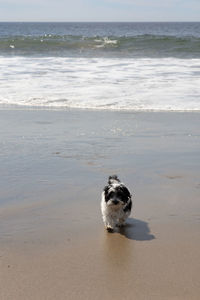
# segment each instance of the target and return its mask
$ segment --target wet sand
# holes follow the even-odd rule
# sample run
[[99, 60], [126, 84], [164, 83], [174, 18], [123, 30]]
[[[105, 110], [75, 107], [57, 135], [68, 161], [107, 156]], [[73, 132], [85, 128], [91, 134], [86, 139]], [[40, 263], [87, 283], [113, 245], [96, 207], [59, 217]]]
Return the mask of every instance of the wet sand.
[[[137, 299], [199, 299], [200, 287], [199, 281], [200, 273], [199, 253], [200, 249], [200, 180], [200, 165], [199, 161], [200, 139], [200, 115], [196, 113], [149, 113], [77, 111], [46, 111], [0, 110], [1, 155], [0, 160], [1, 181], [0, 188], [0, 299]], [[125, 228], [115, 233], [107, 233], [103, 226], [100, 213], [100, 193], [107, 180], [107, 176], [116, 172], [132, 191], [134, 204], [132, 214]]]

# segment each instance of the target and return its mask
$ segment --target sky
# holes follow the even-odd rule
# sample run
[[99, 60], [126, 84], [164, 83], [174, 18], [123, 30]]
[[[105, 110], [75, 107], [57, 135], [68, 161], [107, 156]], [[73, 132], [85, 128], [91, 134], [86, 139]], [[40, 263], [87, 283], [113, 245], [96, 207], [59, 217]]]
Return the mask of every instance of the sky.
[[71, 22], [75, 21], [86, 22], [94, 21], [101, 22], [126, 22], [153, 21], [157, 22], [164, 21], [200, 21], [200, 0], [122, 0], [0, 0], [0, 22], [11, 21], [57, 21], [55, 22], [62, 21]]

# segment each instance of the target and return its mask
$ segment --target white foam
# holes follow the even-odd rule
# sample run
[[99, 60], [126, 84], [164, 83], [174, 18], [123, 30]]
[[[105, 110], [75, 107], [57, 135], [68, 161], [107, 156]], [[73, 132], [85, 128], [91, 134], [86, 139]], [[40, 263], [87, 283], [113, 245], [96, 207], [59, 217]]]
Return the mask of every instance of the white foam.
[[109, 39], [108, 37], [103, 37], [105, 38], [97, 39], [94, 40], [94, 41], [101, 44], [95, 45], [95, 48], [105, 48], [107, 44], [108, 46], [109, 44], [113, 45], [117, 45], [118, 41], [116, 40]]
[[58, 108], [64, 107], [81, 108], [104, 109], [159, 110], [191, 111], [200, 110], [200, 59], [180, 59], [174, 58], [150, 59], [84, 58], [42, 57], [38, 58], [28, 57], [0, 57], [0, 105], [15, 105], [36, 106]]

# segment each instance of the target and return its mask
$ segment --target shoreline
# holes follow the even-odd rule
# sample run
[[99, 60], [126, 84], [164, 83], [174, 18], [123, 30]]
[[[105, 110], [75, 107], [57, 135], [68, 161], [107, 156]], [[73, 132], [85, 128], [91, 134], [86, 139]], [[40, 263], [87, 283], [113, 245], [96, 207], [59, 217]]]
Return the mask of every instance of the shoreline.
[[104, 108], [95, 108], [87, 107], [89, 108], [77, 107], [65, 107], [67, 106], [59, 107], [38, 106], [29, 106], [25, 105], [25, 106], [20, 105], [16, 105], [12, 104], [14, 105], [0, 105], [0, 111], [48, 111], [67, 112], [71, 111], [84, 112], [116, 112], [139, 113], [200, 113], [200, 109], [192, 110], [188, 109], [182, 110], [173, 110], [149, 109], [142, 109], [118, 108], [114, 108], [110, 109], [106, 107]]

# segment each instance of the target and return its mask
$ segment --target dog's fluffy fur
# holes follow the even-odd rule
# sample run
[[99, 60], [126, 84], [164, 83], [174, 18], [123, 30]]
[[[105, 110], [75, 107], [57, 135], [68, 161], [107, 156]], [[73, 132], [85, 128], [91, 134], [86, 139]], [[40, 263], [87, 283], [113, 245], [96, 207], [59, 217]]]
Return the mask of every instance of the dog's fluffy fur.
[[117, 176], [118, 175], [114, 175], [109, 177], [108, 181], [108, 185], [104, 188], [102, 195], [101, 206], [102, 215], [105, 226], [108, 231], [112, 232], [117, 226], [120, 227], [125, 225], [125, 220], [127, 219], [131, 212], [132, 204], [131, 195], [127, 187], [121, 182]]

